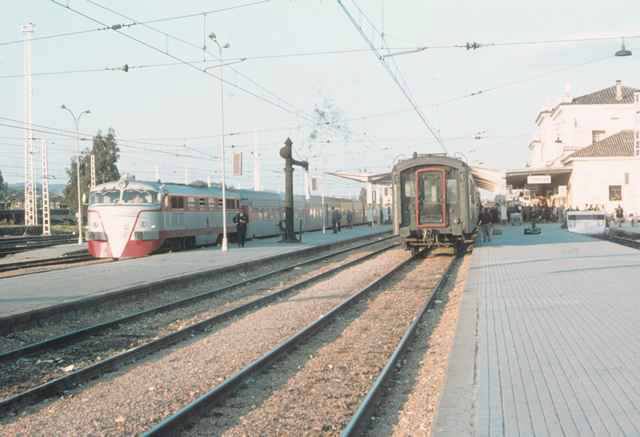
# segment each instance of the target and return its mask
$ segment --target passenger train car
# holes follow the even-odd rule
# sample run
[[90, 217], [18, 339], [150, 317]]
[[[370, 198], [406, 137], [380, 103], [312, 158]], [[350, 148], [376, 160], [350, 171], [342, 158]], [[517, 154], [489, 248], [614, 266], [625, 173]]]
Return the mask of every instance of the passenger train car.
[[[219, 243], [223, 236], [221, 188], [208, 186], [202, 182], [189, 185], [169, 183], [137, 181], [129, 176], [118, 181], [98, 185], [91, 193], [88, 214], [88, 228], [87, 237], [90, 255], [101, 258], [121, 258], [145, 256], [162, 248], [179, 249]], [[247, 238], [258, 238], [278, 235], [280, 231], [278, 225], [284, 216], [282, 195], [278, 193], [228, 189], [226, 193], [227, 209], [227, 233], [232, 240], [237, 230], [232, 219], [242, 208], [246, 208], [249, 218]], [[308, 201], [304, 196], [296, 196], [294, 203], [296, 232], [301, 218], [304, 231], [322, 229], [322, 199], [313, 195]], [[328, 211], [332, 205], [344, 211], [353, 210], [354, 224], [362, 223], [362, 204], [356, 200], [325, 198], [325, 207]]]
[[480, 204], [478, 192], [469, 166], [461, 160], [441, 155], [420, 155], [414, 154], [412, 158], [399, 161], [394, 167], [392, 173], [394, 202], [394, 230], [403, 240], [405, 247], [415, 253], [424, 248], [443, 246], [453, 247], [461, 253], [473, 240], [473, 235], [476, 231]]

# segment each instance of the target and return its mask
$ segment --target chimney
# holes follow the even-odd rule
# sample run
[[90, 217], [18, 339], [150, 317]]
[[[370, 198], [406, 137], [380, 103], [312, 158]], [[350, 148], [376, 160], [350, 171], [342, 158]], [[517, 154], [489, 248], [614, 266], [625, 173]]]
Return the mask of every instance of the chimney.
[[615, 97], [616, 101], [621, 102], [623, 98], [622, 85], [621, 79], [616, 81], [615, 93]]

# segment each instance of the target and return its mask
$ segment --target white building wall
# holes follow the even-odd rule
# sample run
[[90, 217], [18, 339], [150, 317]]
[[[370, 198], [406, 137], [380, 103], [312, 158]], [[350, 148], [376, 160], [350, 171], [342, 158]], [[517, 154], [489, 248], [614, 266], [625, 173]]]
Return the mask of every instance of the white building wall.
[[[551, 113], [543, 113], [538, 121], [538, 131], [536, 138], [539, 142], [534, 143], [529, 155], [528, 167], [539, 168], [555, 165], [554, 161], [575, 151], [588, 146], [592, 143], [592, 131], [597, 130], [604, 131], [602, 138], [615, 134], [623, 130], [633, 128], [635, 112], [633, 104], [615, 104], [613, 105], [560, 105]], [[561, 143], [556, 143], [557, 139], [561, 139]]]
[[[571, 164], [573, 171], [570, 179], [569, 200], [569, 206], [583, 209], [585, 205], [604, 205], [607, 212], [612, 213], [617, 206], [621, 204], [626, 214], [633, 213], [636, 217], [640, 212], [640, 159], [636, 158], [599, 158], [574, 160]], [[622, 201], [609, 201], [609, 185], [620, 185], [622, 189]], [[628, 174], [628, 179], [625, 185], [625, 174]]]

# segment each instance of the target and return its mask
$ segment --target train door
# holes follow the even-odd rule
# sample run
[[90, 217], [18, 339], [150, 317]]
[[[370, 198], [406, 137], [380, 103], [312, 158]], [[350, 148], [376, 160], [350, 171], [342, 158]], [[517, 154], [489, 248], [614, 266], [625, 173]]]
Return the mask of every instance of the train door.
[[440, 168], [426, 168], [416, 171], [416, 192], [418, 197], [416, 204], [416, 223], [418, 227], [424, 227], [435, 228], [447, 226], [446, 207], [446, 173], [444, 169]]

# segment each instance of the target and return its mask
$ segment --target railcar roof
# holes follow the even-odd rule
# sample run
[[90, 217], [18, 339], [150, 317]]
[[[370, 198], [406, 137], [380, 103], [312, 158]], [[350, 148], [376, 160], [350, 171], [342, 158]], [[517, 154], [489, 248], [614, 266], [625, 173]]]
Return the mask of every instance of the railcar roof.
[[[213, 196], [222, 197], [222, 191], [220, 187], [215, 186], [209, 187], [205, 186], [201, 187], [174, 183], [165, 183], [154, 181], [145, 181], [129, 180], [126, 185], [126, 189], [141, 190], [146, 190], [160, 192], [164, 192], [171, 195], [194, 196]], [[97, 185], [93, 191], [114, 190], [120, 190], [123, 186], [123, 180]], [[227, 190], [226, 197], [233, 199], [239, 199], [241, 196], [232, 190]]]
[[393, 168], [393, 172], [399, 172], [414, 167], [433, 165], [439, 165], [457, 168], [460, 169], [465, 168], [469, 168], [465, 162], [459, 159], [438, 154], [422, 154], [409, 159], [399, 161]]

